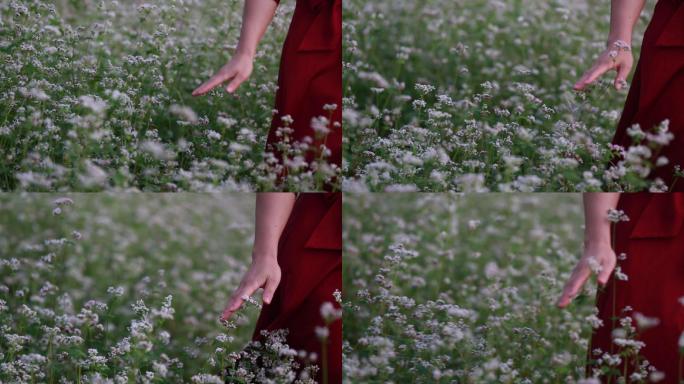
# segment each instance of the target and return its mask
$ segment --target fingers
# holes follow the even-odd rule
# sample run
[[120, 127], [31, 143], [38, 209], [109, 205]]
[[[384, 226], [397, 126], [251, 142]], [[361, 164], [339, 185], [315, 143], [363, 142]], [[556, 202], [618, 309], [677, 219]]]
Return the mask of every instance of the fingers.
[[626, 64], [622, 64], [618, 69], [618, 73], [617, 73], [614, 85], [617, 90], [621, 90], [626, 84], [626, 80], [628, 76], [631, 71], [631, 65]]
[[226, 91], [231, 94], [235, 92], [240, 85], [244, 82], [245, 78], [242, 74], [236, 74], [226, 88]]
[[233, 314], [236, 311], [241, 307], [245, 300], [243, 298], [251, 296], [259, 287], [255, 284], [249, 284], [239, 287], [238, 289], [233, 295], [230, 299], [223, 313], [222, 312], [221, 320], [225, 321], [229, 319]]
[[602, 75], [612, 68], [611, 64], [603, 63], [599, 63], [593, 67], [582, 76], [574, 86], [574, 89], [578, 91], [587, 88], [585, 87], [594, 82]]
[[616, 262], [614, 258], [608, 258], [602, 265], [601, 271], [600, 272], [598, 276], [598, 283], [601, 285], [605, 285], [610, 277], [616, 265]]
[[567, 283], [562, 294], [557, 303], [557, 307], [563, 308], [567, 307], [585, 284], [591, 274], [591, 270], [586, 262], [581, 262], [575, 269]]
[[209, 92], [216, 87], [228, 80], [237, 76], [237, 73], [233, 70], [229, 70], [225, 71], [221, 70], [200, 86], [192, 92], [192, 96], [200, 96], [205, 94]]
[[264, 288], [263, 298], [263, 302], [266, 304], [270, 304], [273, 298], [275, 292], [278, 286], [280, 281], [280, 277], [272, 277], [267, 280], [267, 281]]

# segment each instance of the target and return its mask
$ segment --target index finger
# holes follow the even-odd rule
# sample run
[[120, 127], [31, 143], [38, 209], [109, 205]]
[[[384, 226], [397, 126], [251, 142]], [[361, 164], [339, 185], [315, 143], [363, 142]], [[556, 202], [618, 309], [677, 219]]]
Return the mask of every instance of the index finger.
[[574, 90], [582, 90], [588, 85], [594, 82], [599, 77], [605, 73], [610, 69], [610, 66], [605, 64], [600, 64], [587, 71], [574, 86]]
[[582, 262], [574, 270], [565, 286], [562, 294], [557, 303], [557, 307], [563, 308], [567, 307], [588, 279], [591, 274], [591, 270], [586, 263]]
[[240, 288], [232, 295], [221, 316], [221, 320], [225, 321], [229, 319], [243, 304], [246, 298], [252, 295], [259, 287], [247, 286], [243, 287], [245, 288]]
[[231, 77], [224, 75], [226, 74], [218, 73], [202, 84], [196, 89], [192, 92], [192, 96], [198, 96], [203, 95], [207, 93], [230, 78]]

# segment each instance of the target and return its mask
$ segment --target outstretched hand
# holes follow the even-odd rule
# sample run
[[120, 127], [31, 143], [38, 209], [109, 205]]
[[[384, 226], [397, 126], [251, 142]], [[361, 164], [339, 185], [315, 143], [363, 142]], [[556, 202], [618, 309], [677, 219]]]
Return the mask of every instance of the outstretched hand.
[[612, 45], [600, 54], [592, 67], [587, 71], [583, 75], [574, 85], [574, 89], [578, 91], [583, 90], [607, 72], [613, 70], [617, 72], [614, 82], [615, 89], [621, 90], [626, 84], [626, 80], [633, 67], [634, 59], [630, 48], [623, 43], [621, 45], [619, 42]]
[[192, 92], [192, 96], [202, 96], [223, 83], [228, 82], [228, 83], [225, 89], [229, 93], [234, 93], [243, 82], [248, 79], [252, 72], [253, 68], [253, 59], [249, 55], [243, 54], [237, 54], [230, 59], [230, 61], [221, 68], [220, 68], [218, 72]]
[[239, 287], [234, 292], [224, 310], [221, 316], [221, 321], [227, 321], [243, 304], [246, 298], [252, 295], [260, 288], [264, 288], [264, 292], [262, 297], [265, 304], [270, 304], [273, 298], [276, 289], [280, 283], [281, 275], [281, 270], [277, 262], [276, 257], [267, 257], [254, 258], [250, 267], [243, 277]]
[[561, 308], [566, 308], [579, 293], [592, 273], [598, 274], [598, 284], [605, 285], [608, 281], [616, 265], [616, 254], [609, 243], [591, 243], [586, 245], [582, 257], [575, 267], [569, 279], [566, 283], [562, 294], [557, 302], [557, 306]]

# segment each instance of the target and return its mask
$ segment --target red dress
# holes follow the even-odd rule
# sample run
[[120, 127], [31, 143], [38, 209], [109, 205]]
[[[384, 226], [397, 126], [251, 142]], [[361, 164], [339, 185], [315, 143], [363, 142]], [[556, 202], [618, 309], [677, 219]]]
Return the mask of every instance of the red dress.
[[[644, 131], [648, 132], [664, 120], [669, 119], [669, 129], [674, 135], [674, 140], [653, 157], [664, 156], [669, 160], [669, 165], [657, 168], [649, 178], [661, 178], [669, 187], [672, 183], [675, 164], [684, 166], [684, 86], [684, 0], [659, 0], [657, 4], [651, 21], [644, 35], [641, 54], [618, 128], [612, 142], [625, 148], [632, 145], [632, 139], [627, 133], [627, 128], [638, 123]], [[684, 179], [675, 183], [675, 190], [684, 191]]]
[[[342, 193], [303, 193], [298, 196], [288, 221], [280, 239], [278, 253], [278, 262], [282, 271], [282, 278], [270, 305], [264, 305], [256, 326], [253, 338], [258, 340], [261, 330], [289, 329], [287, 341], [291, 348], [316, 353], [320, 358], [322, 354], [322, 345], [315, 332], [316, 328], [324, 325], [320, 310], [322, 303], [331, 302], [339, 310], [339, 305], [332, 294], [337, 290], [342, 292]], [[328, 384], [342, 383], [342, 320], [336, 320], [329, 327], [329, 337], [327, 349]], [[320, 374], [316, 381], [323, 382]], [[320, 360], [317, 366], [322, 367]]]
[[[613, 308], [613, 296], [616, 317], [634, 316], [638, 313], [651, 318], [658, 318], [659, 324], [651, 328], [642, 328], [636, 339], [646, 344], [639, 354], [646, 358], [654, 368], [666, 375], [662, 383], [678, 383], [679, 353], [678, 342], [684, 328], [684, 305], [678, 301], [684, 294], [684, 233], [682, 229], [684, 222], [684, 193], [658, 194], [639, 193], [621, 195], [618, 206], [631, 220], [617, 223], [615, 229], [615, 250], [618, 255], [625, 253], [626, 259], [617, 261], [621, 271], [627, 276], [627, 280], [616, 279], [615, 272], [604, 289], [598, 293], [597, 305], [603, 325], [596, 330], [593, 336], [589, 356], [594, 362], [605, 352], [616, 354], [621, 348], [611, 341]], [[631, 361], [627, 367], [628, 375], [635, 371]], [[618, 369], [623, 372], [624, 358]], [[618, 319], [614, 327], [620, 328]], [[631, 311], [622, 311], [629, 306]], [[594, 353], [599, 348], [602, 353]], [[611, 382], [616, 382], [614, 377]]]
[[[273, 118], [267, 141], [267, 151], [274, 152], [280, 165], [289, 158], [279, 151], [277, 145], [284, 138], [278, 133], [284, 125], [282, 117], [288, 115], [292, 118], [293, 122], [288, 125], [292, 130], [289, 138], [300, 143], [310, 139], [312, 148], [318, 148], [324, 143], [331, 153], [326, 162], [339, 168], [341, 164], [342, 134], [341, 120], [342, 116], [342, 0], [297, 0], [295, 11], [283, 49], [281, 60], [275, 106], [277, 112]], [[330, 131], [326, 136], [318, 140], [314, 140], [317, 136], [312, 126], [312, 119], [321, 116], [328, 118]], [[307, 153], [307, 162], [312, 162], [321, 152], [317, 149]], [[324, 110], [326, 104], [336, 104], [335, 111]], [[279, 176], [285, 174], [287, 170], [279, 170]]]

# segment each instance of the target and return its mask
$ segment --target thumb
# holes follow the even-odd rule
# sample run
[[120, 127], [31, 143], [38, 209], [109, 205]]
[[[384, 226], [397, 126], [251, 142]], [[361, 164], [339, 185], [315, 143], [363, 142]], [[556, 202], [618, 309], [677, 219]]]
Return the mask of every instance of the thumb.
[[280, 281], [280, 277], [270, 277], [267, 281], [264, 288], [263, 298], [263, 302], [266, 304], [270, 304], [272, 300]]

